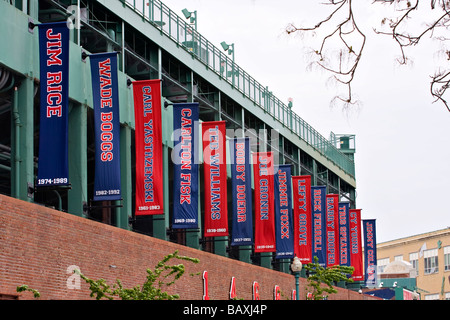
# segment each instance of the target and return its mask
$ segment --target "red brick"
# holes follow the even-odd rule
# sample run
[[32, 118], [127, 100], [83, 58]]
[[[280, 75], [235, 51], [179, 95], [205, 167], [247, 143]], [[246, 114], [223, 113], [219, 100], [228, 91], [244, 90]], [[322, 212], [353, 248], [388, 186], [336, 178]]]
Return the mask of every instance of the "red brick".
[[[236, 292], [238, 298], [252, 299], [252, 282], [257, 281], [260, 286], [260, 299], [273, 299], [274, 285], [280, 286], [284, 298], [290, 298], [296, 282], [293, 276], [176, 244], [118, 228], [2, 195], [0, 195], [0, 294], [18, 295], [15, 288], [19, 285], [26, 284], [40, 291], [42, 299], [90, 299], [88, 285], [81, 279], [81, 290], [68, 289], [66, 283], [69, 276], [66, 271], [69, 266], [74, 265], [80, 267], [82, 273], [93, 279], [105, 278], [111, 285], [119, 278], [125, 287], [132, 287], [142, 284], [145, 280], [147, 268], [153, 268], [164, 256], [178, 250], [180, 254], [200, 259], [200, 264], [185, 263], [187, 272], [168, 292], [180, 294], [181, 299], [202, 299], [203, 291], [202, 271], [207, 270], [209, 277], [209, 295], [211, 299], [228, 299], [231, 277], [236, 277]], [[339, 292], [331, 299], [359, 299], [364, 296], [338, 287]], [[301, 279], [300, 295], [304, 300], [306, 279]], [[34, 299], [30, 293], [21, 293], [19, 299]], [[201, 273], [191, 277], [191, 273]]]

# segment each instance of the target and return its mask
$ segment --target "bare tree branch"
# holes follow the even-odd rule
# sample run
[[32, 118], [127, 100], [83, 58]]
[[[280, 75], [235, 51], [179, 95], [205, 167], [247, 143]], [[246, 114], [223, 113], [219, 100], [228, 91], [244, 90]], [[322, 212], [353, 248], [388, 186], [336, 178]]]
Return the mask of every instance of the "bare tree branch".
[[442, 97], [445, 92], [450, 86], [450, 71], [448, 72], [439, 73], [431, 77], [432, 79], [430, 89], [432, 96], [436, 98], [435, 102], [437, 101], [441, 101], [446, 107], [449, 112], [450, 112], [450, 108], [447, 101]]
[[[320, 49], [314, 51], [318, 58], [316, 62], [323, 69], [331, 73], [337, 82], [347, 87], [347, 95], [334, 97], [333, 101], [339, 100], [347, 107], [356, 103], [352, 91], [352, 85], [358, 65], [361, 59], [366, 41], [366, 36], [361, 31], [356, 22], [352, 4], [352, 0], [328, 0], [325, 5], [336, 6], [329, 15], [312, 27], [296, 27], [291, 24], [285, 29], [288, 34], [295, 32], [310, 32], [325, 28], [325, 25], [331, 25], [332, 29], [326, 33], [321, 42]], [[450, 30], [450, 0], [430, 0], [430, 10], [436, 10], [437, 15], [431, 23], [423, 24], [415, 33], [407, 27], [407, 21], [418, 20], [419, 0], [373, 0], [372, 4], [378, 3], [394, 5], [394, 11], [401, 14], [395, 18], [384, 18], [382, 24], [388, 27], [388, 31], [381, 31], [374, 28], [374, 33], [391, 36], [398, 45], [402, 56], [397, 60], [401, 64], [407, 64], [408, 58], [406, 51], [408, 47], [416, 46], [427, 35], [431, 38], [444, 42], [450, 39], [442, 34], [443, 31], [446, 35]], [[450, 85], [450, 70], [437, 72], [431, 79], [430, 90], [435, 102], [441, 101], [450, 112], [449, 104], [444, 96]], [[330, 55], [326, 50], [327, 46], [332, 46], [333, 39], [338, 39], [339, 53], [331, 58], [338, 58], [337, 64], [333, 64], [333, 59], [329, 59]], [[450, 50], [444, 50], [449, 62], [450, 60]], [[438, 10], [442, 11], [441, 15]]]
[[[325, 4], [337, 6], [329, 16], [319, 22], [313, 27], [302, 27], [298, 28], [291, 24], [286, 30], [288, 34], [295, 32], [307, 32], [316, 30], [335, 19], [339, 19], [333, 29], [329, 33], [324, 36], [319, 50], [314, 50], [318, 57], [317, 64], [325, 70], [333, 74], [335, 80], [339, 83], [347, 87], [347, 94], [344, 96], [336, 96], [333, 100], [337, 99], [344, 103], [344, 106], [347, 107], [356, 103], [352, 94], [351, 84], [354, 79], [357, 68], [360, 61], [366, 40], [366, 36], [362, 33], [357, 24], [353, 13], [352, 0], [340, 0], [338, 1], [330, 0]], [[335, 38], [339, 39], [340, 46], [341, 48], [338, 55], [338, 62], [335, 66], [325, 58], [325, 47]], [[343, 19], [338, 16], [342, 11], [344, 15]], [[345, 61], [350, 61], [349, 65]], [[355, 35], [357, 39], [355, 42]]]
[[[445, 32], [449, 31], [450, 23], [450, 0], [430, 0], [430, 6], [432, 10], [442, 9], [443, 14], [436, 18], [433, 23], [427, 25], [416, 35], [400, 31], [398, 30], [406, 20], [411, 19], [411, 14], [419, 8], [419, 0], [417, 0], [413, 6], [410, 0], [397, 0], [396, 3], [403, 2], [406, 4], [406, 8], [398, 10], [403, 13], [397, 20], [389, 19], [389, 26], [391, 30], [388, 32], [382, 32], [375, 29], [373, 30], [378, 34], [380, 34], [392, 36], [399, 46], [402, 55], [402, 59], [397, 61], [401, 64], [407, 64], [407, 57], [405, 51], [406, 47], [416, 46], [426, 34], [430, 34], [430, 37], [443, 41], [449, 40], [447, 38], [440, 36], [433, 37], [435, 32], [438, 28], [443, 28]], [[434, 102], [439, 101], [444, 104], [448, 111], [450, 110], [447, 100], [444, 97], [445, 91], [449, 88], [450, 80], [450, 72], [446, 71], [443, 72], [439, 71], [438, 73], [431, 77], [430, 92], [435, 99]], [[395, 0], [374, 0], [374, 2], [393, 4]], [[449, 51], [446, 52], [450, 59]]]

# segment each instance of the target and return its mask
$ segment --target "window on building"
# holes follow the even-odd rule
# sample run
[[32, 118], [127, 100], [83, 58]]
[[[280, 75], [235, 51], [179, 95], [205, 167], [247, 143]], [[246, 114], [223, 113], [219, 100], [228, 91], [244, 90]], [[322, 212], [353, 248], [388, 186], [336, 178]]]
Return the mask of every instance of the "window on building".
[[437, 273], [438, 271], [438, 249], [436, 248], [437, 249], [432, 249], [424, 251], [424, 266], [425, 264], [424, 274], [430, 274]]
[[425, 300], [439, 300], [439, 294], [427, 294], [429, 295], [425, 295]]
[[387, 265], [389, 264], [390, 260], [389, 258], [385, 258], [381, 259], [378, 259], [377, 262], [377, 270], [378, 274], [382, 273]]
[[412, 265], [416, 271], [416, 276], [418, 276], [419, 272], [419, 267], [418, 260], [419, 256], [418, 252], [414, 252], [416, 253], [410, 253], [409, 256], [409, 260]]
[[394, 261], [403, 261], [403, 255], [399, 255], [394, 257]]
[[446, 246], [445, 248], [444, 246], [444, 270], [446, 271], [450, 271], [450, 246]]

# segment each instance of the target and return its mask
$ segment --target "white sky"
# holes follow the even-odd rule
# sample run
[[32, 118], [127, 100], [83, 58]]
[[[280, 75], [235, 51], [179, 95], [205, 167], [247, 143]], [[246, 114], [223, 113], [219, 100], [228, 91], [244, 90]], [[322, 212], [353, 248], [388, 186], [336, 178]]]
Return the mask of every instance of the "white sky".
[[410, 51], [413, 62], [410, 66], [399, 66], [395, 60], [401, 53], [392, 38], [374, 34], [372, 27], [378, 27], [386, 12], [393, 12], [391, 7], [371, 4], [373, 0], [358, 0], [355, 19], [367, 37], [366, 47], [354, 81], [353, 90], [362, 103], [358, 108], [345, 112], [339, 107], [331, 108], [330, 103], [336, 92], [336, 88], [327, 84], [328, 74], [318, 70], [307, 71], [309, 61], [305, 52], [319, 37], [300, 37], [294, 34], [286, 35], [283, 30], [290, 21], [297, 26], [310, 27], [327, 16], [329, 7], [321, 5], [321, 0], [298, 1], [276, 0], [162, 0], [167, 6], [183, 17], [181, 10], [185, 8], [198, 12], [198, 31], [219, 48], [222, 41], [235, 44], [235, 62], [281, 100], [286, 102], [292, 96], [295, 111], [327, 139], [330, 133], [356, 135], [356, 155], [357, 207], [362, 209], [362, 219], [377, 219], [377, 243], [445, 228], [450, 225], [450, 211], [444, 202], [450, 197], [449, 188], [450, 166], [447, 162], [450, 157], [450, 114], [442, 104], [433, 102], [429, 89], [430, 75], [434, 74], [438, 61], [436, 53], [440, 43], [426, 40]]

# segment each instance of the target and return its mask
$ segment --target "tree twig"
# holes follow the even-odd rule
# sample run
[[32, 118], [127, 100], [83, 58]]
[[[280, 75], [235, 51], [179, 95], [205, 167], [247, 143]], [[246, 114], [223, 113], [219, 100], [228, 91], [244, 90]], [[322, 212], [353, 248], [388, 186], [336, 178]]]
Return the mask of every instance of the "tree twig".
[[[298, 28], [291, 24], [286, 30], [288, 34], [299, 31], [306, 32], [317, 30], [337, 17], [338, 13], [347, 11], [344, 18], [337, 23], [335, 28], [323, 37], [320, 49], [315, 51], [319, 58], [317, 64], [325, 70], [333, 74], [336, 81], [347, 87], [347, 95], [334, 97], [346, 105], [355, 104], [351, 86], [354, 79], [356, 70], [361, 59], [366, 41], [366, 36], [361, 31], [357, 24], [353, 13], [352, 0], [341, 0], [337, 1], [329, 0], [328, 5], [333, 5], [337, 6], [329, 16], [317, 23], [314, 27]], [[325, 55], [324, 51], [329, 41], [337, 35], [343, 48], [340, 51], [337, 66], [327, 65], [325, 61]], [[360, 44], [356, 46], [350, 44], [347, 37], [351, 35], [358, 35], [360, 39]], [[350, 66], [344, 66], [344, 61], [347, 56], [352, 58]]]

